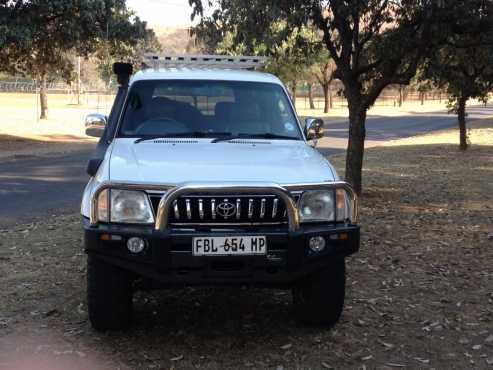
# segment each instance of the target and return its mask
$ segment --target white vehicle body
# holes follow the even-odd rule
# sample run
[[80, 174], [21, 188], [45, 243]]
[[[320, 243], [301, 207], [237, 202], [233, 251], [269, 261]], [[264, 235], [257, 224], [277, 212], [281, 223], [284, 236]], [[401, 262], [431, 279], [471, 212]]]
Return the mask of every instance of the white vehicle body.
[[[84, 217], [90, 217], [91, 199], [99, 183], [117, 183], [174, 186], [187, 182], [258, 182], [275, 183], [281, 186], [318, 184], [340, 180], [337, 173], [327, 159], [305, 140], [240, 139], [215, 143], [210, 138], [153, 140], [135, 144], [134, 138], [115, 138], [107, 149], [105, 157], [96, 175], [90, 179], [85, 189], [82, 202], [81, 212]], [[160, 70], [146, 70], [136, 73], [130, 81], [130, 89], [135, 82], [145, 80], [202, 80], [262, 82], [280, 85], [288, 96], [287, 90], [278, 78], [269, 74], [250, 71], [179, 69], [164, 69]], [[298, 119], [299, 128], [303, 131]]]

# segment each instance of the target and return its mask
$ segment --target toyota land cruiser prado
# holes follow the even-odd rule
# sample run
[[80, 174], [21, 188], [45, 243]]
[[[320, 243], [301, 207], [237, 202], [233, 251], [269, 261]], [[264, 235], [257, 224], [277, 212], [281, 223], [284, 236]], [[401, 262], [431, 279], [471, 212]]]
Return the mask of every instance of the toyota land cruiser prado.
[[87, 285], [89, 318], [94, 328], [102, 330], [123, 328], [131, 322], [133, 292], [138, 280], [154, 287], [217, 285], [257, 286], [292, 289], [296, 314], [305, 323], [331, 325], [339, 319], [343, 308], [345, 292], [345, 258], [359, 249], [359, 227], [357, 223], [357, 199], [350, 186], [340, 180], [332, 165], [312, 145], [323, 133], [323, 121], [309, 118], [301, 125], [286, 89], [280, 80], [272, 75], [249, 70], [262, 64], [262, 59], [252, 57], [188, 56], [176, 57], [151, 55], [146, 57], [149, 68], [132, 75], [131, 65], [118, 63], [113, 66], [120, 85], [110, 115], [92, 114], [86, 118], [87, 134], [101, 137], [94, 157], [88, 164], [89, 181], [84, 191], [81, 209], [87, 255]]

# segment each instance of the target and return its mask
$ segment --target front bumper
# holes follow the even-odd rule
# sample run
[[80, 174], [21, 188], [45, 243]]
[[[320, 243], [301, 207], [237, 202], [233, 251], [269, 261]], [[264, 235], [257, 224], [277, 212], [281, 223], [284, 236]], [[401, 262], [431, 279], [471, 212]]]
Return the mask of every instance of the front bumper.
[[[286, 227], [262, 227], [221, 230], [200, 229], [192, 230], [168, 229], [161, 231], [152, 227], [105, 224], [91, 225], [89, 219], [84, 218], [85, 235], [84, 239], [85, 251], [109, 263], [119, 266], [140, 276], [151, 279], [165, 285], [227, 285], [288, 286], [307, 275], [332, 264], [334, 260], [343, 258], [359, 250], [360, 230], [358, 225], [303, 225], [294, 231]], [[200, 236], [234, 236], [236, 235], [264, 235], [267, 239], [267, 254], [263, 256], [192, 256], [192, 238]], [[142, 252], [135, 255], [126, 249], [126, 240], [134, 236], [143, 237], [147, 242], [147, 248]], [[313, 253], [308, 246], [308, 237], [322, 235], [326, 240], [326, 248], [321, 252]], [[105, 240], [109, 235], [121, 240]]]

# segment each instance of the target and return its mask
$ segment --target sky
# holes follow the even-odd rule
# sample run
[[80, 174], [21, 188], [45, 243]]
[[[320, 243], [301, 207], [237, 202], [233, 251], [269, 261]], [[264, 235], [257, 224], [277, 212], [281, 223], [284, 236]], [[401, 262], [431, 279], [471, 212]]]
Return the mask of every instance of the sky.
[[135, 11], [140, 18], [148, 22], [150, 27], [156, 27], [160, 26], [169, 27], [183, 26], [187, 27], [192, 24], [190, 20], [191, 8], [188, 3], [188, 0], [127, 0], [127, 6]]

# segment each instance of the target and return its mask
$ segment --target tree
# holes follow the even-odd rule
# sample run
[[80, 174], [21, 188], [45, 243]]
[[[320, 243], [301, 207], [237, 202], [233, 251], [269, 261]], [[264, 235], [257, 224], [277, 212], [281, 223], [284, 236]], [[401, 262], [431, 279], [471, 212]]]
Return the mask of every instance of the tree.
[[307, 89], [309, 104], [309, 108], [313, 110], [316, 108], [315, 106], [313, 94], [313, 83], [314, 85], [313, 79], [307, 79], [306, 83], [307, 85]]
[[[297, 89], [300, 82], [310, 75], [309, 68], [316, 61], [317, 49], [313, 47], [312, 39], [314, 36], [310, 29], [300, 28], [299, 29], [291, 30], [290, 35], [287, 39], [283, 40], [283, 36], [274, 38], [266, 47], [267, 51], [266, 54], [271, 56], [266, 69], [269, 72], [278, 76], [283, 80], [287, 82], [290, 88], [293, 104], [296, 105]], [[285, 30], [286, 24], [283, 22], [276, 31], [282, 33], [286, 32]]]
[[289, 28], [285, 20], [273, 20], [266, 29], [262, 38], [254, 40], [238, 39], [238, 29], [234, 26], [225, 28], [213, 18], [205, 19], [191, 30], [193, 34], [203, 46], [205, 52], [238, 55], [245, 54], [270, 56], [264, 71], [272, 73], [284, 80], [290, 91], [293, 102], [295, 105], [298, 84], [309, 76], [309, 67], [316, 62], [320, 47], [319, 38], [315, 30], [304, 26]]
[[438, 38], [439, 28], [435, 26], [441, 21], [440, 10], [446, 5], [453, 7], [454, 2], [450, 0], [405, 0], [399, 1], [379, 0], [259, 0], [250, 3], [245, 0], [208, 0], [206, 5], [212, 5], [212, 15], [205, 16], [203, 0], [188, 0], [193, 7], [192, 17], [202, 16], [202, 25], [215, 24], [223, 30], [234, 27], [236, 31], [236, 40], [247, 43], [262, 40], [265, 32], [273, 21], [284, 20], [290, 29], [296, 27], [313, 25], [321, 31], [323, 44], [335, 65], [334, 77], [342, 81], [349, 111], [349, 136], [346, 160], [346, 180], [352, 184], [358, 194], [361, 194], [366, 114], [384, 88], [392, 84], [408, 84], [411, 78], [415, 75], [417, 67], [433, 48], [433, 40]]
[[123, 39], [119, 38], [115, 40], [114, 37], [110, 36], [99, 44], [98, 49], [95, 54], [98, 62], [98, 69], [102, 80], [104, 81], [106, 88], [108, 88], [114, 75], [113, 70], [113, 63], [117, 61], [126, 61], [132, 63], [135, 70], [139, 69], [143, 62], [144, 54], [148, 52], [158, 52], [162, 51], [161, 45], [153, 31], [144, 27], [137, 32], [132, 39]]
[[0, 20], [7, 33], [0, 41], [0, 70], [32, 76], [38, 81], [40, 88], [41, 118], [47, 118], [47, 93], [46, 89], [47, 79], [51, 76], [61, 77], [68, 82], [73, 78], [73, 54], [85, 56], [95, 51], [102, 40], [112, 43], [118, 43], [124, 41], [133, 46], [142, 38], [147, 25], [126, 8], [125, 0], [98, 0], [88, 1], [66, 0], [33, 0], [29, 1], [21, 0], [12, 1], [0, 0]]
[[334, 74], [335, 66], [329, 55], [327, 53], [323, 53], [320, 57], [320, 62], [316, 63], [312, 68], [312, 72], [318, 82], [322, 88], [324, 96], [324, 113], [328, 113], [330, 108], [332, 110], [332, 94], [330, 90], [331, 84], [334, 79]]
[[457, 114], [460, 135], [460, 150], [466, 150], [468, 146], [466, 123], [466, 104], [469, 99], [476, 98], [486, 102], [488, 94], [493, 88], [493, 2], [480, 0], [461, 0], [456, 3], [457, 11], [461, 16], [453, 24], [455, 31], [448, 36], [447, 42], [438, 49], [425, 64], [425, 69], [422, 74], [422, 79], [430, 79], [440, 88], [445, 88], [449, 96], [449, 108]]

